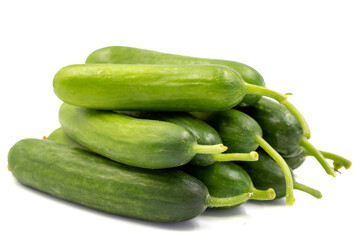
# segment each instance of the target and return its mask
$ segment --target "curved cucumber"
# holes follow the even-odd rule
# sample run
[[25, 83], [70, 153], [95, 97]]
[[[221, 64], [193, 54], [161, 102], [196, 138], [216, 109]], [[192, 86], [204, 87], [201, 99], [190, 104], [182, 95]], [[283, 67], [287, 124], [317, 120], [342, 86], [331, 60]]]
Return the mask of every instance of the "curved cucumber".
[[54, 142], [49, 140], [29, 139], [24, 139], [15, 144], [10, 150], [8, 156], [8, 166], [13, 175], [23, 184], [66, 200], [99, 210], [128, 217], [161, 222], [174, 222], [185, 221], [195, 217], [200, 214], [208, 207], [221, 207], [230, 206], [243, 202], [248, 194], [226, 198], [219, 198], [211, 196], [203, 183], [197, 179], [177, 169], [153, 170], [138, 168], [114, 162], [93, 153]]
[[301, 124], [305, 136], [310, 139], [310, 130], [304, 118], [298, 110], [287, 100], [287, 96], [260, 86], [250, 84], [245, 82], [239, 73], [228, 67], [220, 65], [152, 65], [130, 64], [86, 64], [84, 65], [71, 65], [60, 69], [54, 77], [53, 84], [55, 94], [63, 101], [70, 104], [83, 107], [104, 110], [130, 110], [153, 111], [218, 111], [231, 108], [238, 104], [246, 94], [253, 93], [274, 98], [288, 108]]
[[58, 128], [52, 132], [48, 137], [45, 138], [48, 140], [55, 141], [55, 142], [78, 148], [85, 150], [88, 150], [70, 137], [64, 132], [62, 128]]
[[[216, 59], [198, 58], [164, 53], [148, 50], [136, 48], [119, 46], [112, 46], [108, 47], [102, 48], [91, 53], [87, 58], [86, 63], [98, 63], [133, 64], [210, 64], [223, 65], [231, 68], [241, 74], [245, 82], [256, 85], [265, 86], [263, 78], [256, 70], [249, 66], [238, 62]], [[251, 105], [257, 102], [262, 96], [251, 94], [247, 94], [241, 102], [241, 105]]]
[[257, 121], [263, 130], [263, 138], [267, 141], [286, 159], [293, 159], [289, 161], [291, 167], [295, 169], [295, 168], [300, 166], [304, 160], [303, 158], [306, 150], [306, 154], [313, 156], [317, 159], [327, 173], [331, 175], [336, 176], [334, 169], [327, 163], [323, 154], [312, 145], [302, 134], [302, 129], [296, 118], [283, 106], [269, 99], [263, 98], [259, 102], [252, 106], [241, 108], [241, 111], [243, 111], [249, 115]]
[[138, 119], [112, 112], [93, 110], [74, 106], [64, 103], [59, 110], [59, 119], [63, 130], [78, 143], [94, 152], [119, 162], [138, 167], [156, 169], [180, 166], [189, 162], [197, 153], [212, 154], [218, 154], [228, 149], [221, 144], [215, 145], [199, 145], [190, 131], [176, 124], [161, 121]]
[[[188, 113], [182, 112], [151, 112], [129, 111], [122, 111], [118, 112], [132, 117], [141, 118], [164, 121], [173, 123], [181, 126], [189, 130], [195, 137], [198, 144], [205, 145], [209, 145], [222, 144], [222, 141], [219, 135], [214, 128], [199, 119]], [[190, 163], [197, 165], [206, 166], [212, 164], [217, 161], [257, 161], [257, 153], [253, 151], [249, 153], [233, 153], [211, 154], [196, 154]]]
[[[259, 190], [255, 188], [250, 177], [243, 168], [236, 164], [231, 162], [218, 162], [211, 165], [203, 167], [201, 166], [196, 166], [188, 164], [180, 168], [184, 171], [200, 180], [204, 183], [208, 190], [211, 196], [222, 198], [227, 197], [231, 197], [243, 194], [250, 194], [248, 199], [261, 200], [271, 200], [275, 198], [275, 194], [274, 190], [270, 188], [266, 190]], [[230, 208], [235, 207], [241, 204], [241, 203], [226, 207], [226, 208]]]
[[[281, 198], [285, 197], [286, 193], [286, 183], [284, 179], [284, 175], [282, 169], [273, 160], [267, 153], [260, 149], [258, 150], [259, 156], [259, 160], [255, 162], [245, 162], [237, 163], [242, 166], [249, 175], [253, 182], [256, 188], [264, 190], [269, 188], [273, 188], [276, 193], [276, 198]], [[307, 186], [297, 182], [293, 178], [294, 189], [300, 190], [305, 192], [317, 198], [321, 198], [322, 196], [320, 192]], [[291, 172], [292, 178], [294, 174]]]

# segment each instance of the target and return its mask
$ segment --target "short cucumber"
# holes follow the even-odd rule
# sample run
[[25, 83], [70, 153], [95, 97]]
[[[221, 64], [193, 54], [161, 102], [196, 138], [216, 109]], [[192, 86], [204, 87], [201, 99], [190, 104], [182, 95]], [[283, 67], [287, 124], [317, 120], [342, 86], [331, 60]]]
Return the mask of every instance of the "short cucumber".
[[348, 168], [352, 165], [350, 161], [334, 154], [317, 150], [302, 134], [302, 130], [300, 124], [285, 107], [269, 99], [263, 98], [259, 102], [252, 106], [241, 108], [240, 109], [248, 114], [256, 120], [262, 128], [264, 139], [270, 143], [285, 159], [293, 159], [288, 161], [291, 167], [294, 169], [300, 166], [304, 160], [305, 155], [309, 155], [314, 156], [328, 173], [335, 176], [335, 173], [326, 161], [325, 158], [333, 159], [338, 164], [343, 165]]
[[293, 186], [290, 169], [281, 155], [272, 148], [262, 137], [262, 130], [259, 125], [254, 119], [242, 112], [234, 109], [231, 109], [223, 111], [204, 114], [202, 113], [193, 113], [193, 114], [206, 122], [213, 127], [220, 135], [224, 144], [227, 144], [228, 150], [230, 152], [244, 152], [255, 151], [260, 146], [268, 152], [271, 156], [279, 165], [284, 173], [284, 177], [286, 182], [287, 192], [286, 203], [291, 206], [295, 200], [293, 193]]
[[112, 112], [88, 109], [74, 106], [65, 103], [60, 107], [59, 114], [59, 118], [62, 129], [72, 138], [81, 145], [99, 154], [119, 162], [138, 167], [155, 169], [175, 167], [183, 165], [189, 162], [197, 153], [210, 154], [219, 154], [227, 149], [224, 145], [220, 144], [214, 145], [201, 145], [197, 144], [196, 139], [190, 131], [178, 125], [167, 122], [134, 118]]
[[[227, 197], [231, 197], [243, 194], [248, 194], [250, 195], [248, 199], [261, 200], [271, 200], [275, 198], [275, 191], [271, 188], [264, 190], [260, 190], [255, 188], [250, 177], [243, 168], [236, 164], [231, 162], [217, 162], [211, 165], [202, 167], [188, 164], [180, 168], [181, 169], [200, 180], [204, 183], [208, 190], [211, 196], [222, 198]], [[241, 204], [234, 204], [236, 205], [225, 207], [230, 208], [237, 206]]]
[[[182, 112], [152, 112], [130, 111], [122, 111], [118, 113], [122, 113], [132, 117], [164, 121], [174, 123], [183, 127], [189, 130], [195, 137], [198, 144], [205, 145], [209, 145], [222, 144], [222, 141], [219, 135], [214, 128], [199, 119], [188, 113]], [[257, 160], [257, 153], [253, 151], [249, 153], [233, 153], [211, 154], [196, 154], [190, 163], [197, 165], [204, 166], [210, 165], [217, 161], [253, 161]]]
[[48, 140], [30, 139], [25, 139], [16, 143], [10, 150], [8, 156], [8, 166], [13, 175], [23, 184], [63, 199], [106, 212], [128, 217], [161, 222], [173, 222], [186, 221], [199, 215], [208, 207], [232, 206], [237, 203], [243, 202], [243, 196], [237, 196], [229, 198], [218, 198], [210, 196], [208, 190], [201, 181], [177, 169], [153, 170], [138, 168], [114, 162], [95, 154]]
[[[198, 58], [158, 52], [144, 49], [120, 46], [111, 46], [109, 47], [101, 48], [91, 53], [87, 58], [86, 63], [104, 63], [127, 64], [210, 64], [223, 65], [231, 68], [241, 74], [245, 82], [256, 85], [265, 86], [263, 78], [256, 70], [249, 66], [238, 62], [216, 59]], [[241, 102], [241, 105], [250, 105], [256, 103], [262, 96], [251, 94], [247, 94]]]
[[293, 113], [302, 125], [306, 137], [310, 138], [310, 130], [305, 120], [301, 114], [292, 104], [287, 101], [287, 96], [256, 85], [252, 85], [244, 82], [240, 74], [230, 68], [219, 65], [152, 65], [130, 64], [85, 64], [81, 65], [71, 65], [60, 69], [54, 77], [53, 84], [55, 94], [63, 101], [70, 104], [83, 107], [101, 110], [129, 110], [152, 111], [217, 111], [231, 108], [238, 104], [248, 92], [271, 97], [281, 102]]
[[[264, 190], [269, 188], [273, 188], [276, 194], [276, 198], [283, 198], [286, 194], [286, 184], [284, 178], [283, 172], [279, 166], [266, 152], [261, 149], [258, 149], [259, 155], [259, 160], [255, 162], [251, 163], [243, 162], [238, 164], [243, 167], [250, 176], [256, 188]], [[305, 192], [317, 198], [321, 198], [323, 196], [319, 191], [297, 182], [293, 178], [294, 189], [300, 190]]]

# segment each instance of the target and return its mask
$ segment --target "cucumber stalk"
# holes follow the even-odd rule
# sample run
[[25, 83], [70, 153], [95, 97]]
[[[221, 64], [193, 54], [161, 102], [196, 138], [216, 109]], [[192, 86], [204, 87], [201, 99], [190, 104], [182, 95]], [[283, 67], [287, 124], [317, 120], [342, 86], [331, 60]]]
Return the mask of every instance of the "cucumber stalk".
[[252, 193], [247, 192], [249, 193], [245, 193], [232, 197], [222, 198], [214, 197], [210, 196], [207, 201], [206, 205], [210, 208], [217, 207], [227, 207], [237, 205], [242, 203], [246, 201], [251, 198]]
[[344, 169], [348, 169], [352, 166], [352, 162], [349, 160], [343, 157], [336, 154], [324, 151], [320, 151], [321, 154], [326, 158], [334, 161], [334, 165], [335, 169], [336, 170], [340, 169], [342, 166], [346, 168]]
[[302, 191], [307, 193], [313, 196], [314, 197], [319, 199], [323, 197], [322, 196], [321, 192], [317, 190], [303, 184], [299, 183], [295, 181], [294, 184], [294, 189]]
[[306, 151], [308, 155], [313, 156], [315, 157], [329, 175], [336, 176], [336, 172], [335, 171], [328, 163], [325, 159], [325, 158], [320, 151], [313, 146], [306, 138], [302, 137], [300, 141], [300, 145], [305, 148]]
[[276, 194], [273, 188], [270, 188], [266, 190], [261, 190], [254, 188], [252, 190], [252, 194], [250, 198], [250, 199], [261, 200], [273, 200], [276, 196]]
[[260, 145], [260, 147], [264, 149], [264, 151], [268, 153], [275, 161], [279, 165], [282, 170], [284, 174], [286, 185], [286, 203], [287, 205], [291, 205], [295, 202], [295, 198], [293, 192], [293, 181], [292, 177], [291, 172], [287, 164], [280, 154], [269, 144], [260, 136], [256, 136], [255, 138], [256, 142]]
[[247, 83], [244, 82], [245, 86], [245, 91], [249, 94], [255, 94], [263, 96], [269, 97], [277, 101], [288, 109], [299, 122], [301, 127], [303, 131], [304, 136], [308, 139], [310, 139], [311, 135], [310, 129], [305, 119], [301, 113], [287, 100], [287, 95], [283, 94], [277, 92], [264, 87], [251, 84]]
[[193, 147], [193, 151], [197, 154], [219, 154], [227, 150], [227, 147], [222, 144], [212, 145], [204, 145], [194, 144]]
[[234, 161], [257, 161], [258, 159], [258, 153], [254, 151], [249, 152], [251, 153], [230, 153], [216, 154], [210, 155], [211, 159], [221, 162]]

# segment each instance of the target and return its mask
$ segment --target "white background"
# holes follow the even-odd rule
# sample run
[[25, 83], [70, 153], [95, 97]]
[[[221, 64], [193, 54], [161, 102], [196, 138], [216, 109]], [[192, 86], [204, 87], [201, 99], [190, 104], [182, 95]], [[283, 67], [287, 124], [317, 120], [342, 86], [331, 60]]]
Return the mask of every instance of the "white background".
[[[360, 9], [356, 1], [140, 1], [0, 1], [0, 24], [1, 28], [0, 47], [0, 95], [1, 113], [0, 122], [0, 239], [125, 239], [149, 238], [164, 239], [184, 239], [184, 237], [215, 239], [284, 239], [327, 238], [358, 239], [359, 195], [359, 123], [360, 29]], [[233, 60], [245, 63], [257, 69], [263, 76], [269, 88], [275, 89], [283, 93], [290, 92], [294, 93], [290, 100], [305, 116], [312, 130], [312, 143], [322, 149], [342, 154], [353, 161], [353, 167], [334, 178], [326, 174], [312, 157], [296, 172], [298, 180], [322, 191], [324, 197], [319, 200], [297, 191], [295, 206], [286, 207], [283, 200], [272, 202], [249, 202], [233, 210], [207, 211], [202, 215], [186, 223], [168, 224], [152, 223], [105, 214], [59, 200], [24, 187], [17, 182], [7, 170], [7, 152], [14, 143], [23, 138], [41, 138], [59, 126], [57, 112], [61, 103], [52, 92], [52, 78], [60, 68], [70, 64], [83, 63], [90, 51], [110, 45], [123, 45], [186, 55]]]

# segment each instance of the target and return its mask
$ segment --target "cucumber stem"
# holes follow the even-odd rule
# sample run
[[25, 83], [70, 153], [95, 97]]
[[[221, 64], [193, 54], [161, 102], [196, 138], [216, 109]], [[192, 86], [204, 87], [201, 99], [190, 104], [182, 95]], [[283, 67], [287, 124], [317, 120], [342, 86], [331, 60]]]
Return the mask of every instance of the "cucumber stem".
[[269, 144], [260, 136], [258, 134], [256, 137], [255, 135], [255, 140], [260, 146], [262, 148], [271, 156], [280, 167], [282, 170], [284, 174], [286, 185], [286, 203], [287, 205], [291, 205], [295, 202], [295, 198], [293, 192], [293, 180], [290, 169], [289, 168], [287, 164], [280, 154]]
[[232, 161], [257, 161], [258, 159], [258, 153], [254, 151], [249, 152], [251, 153], [230, 153], [216, 154], [210, 155], [211, 159], [221, 162]]
[[303, 184], [299, 183], [295, 181], [294, 182], [294, 189], [302, 191], [307, 193], [313, 196], [314, 197], [319, 199], [323, 197], [322, 196], [321, 192], [317, 190]]
[[227, 150], [228, 148], [222, 144], [212, 145], [204, 145], [194, 144], [193, 147], [193, 151], [197, 154], [219, 154]]
[[245, 84], [245, 89], [246, 93], [259, 95], [269, 97], [277, 101], [288, 109], [299, 122], [301, 127], [303, 131], [304, 136], [308, 139], [310, 139], [311, 135], [310, 129], [305, 119], [301, 113], [287, 100], [287, 95], [279, 93], [273, 90], [269, 89], [265, 87], [255, 85], [247, 83], [243, 83]]
[[242, 203], [246, 201], [251, 197], [252, 193], [244, 193], [233, 197], [221, 198], [214, 197], [210, 196], [207, 201], [206, 205], [210, 208], [217, 207], [228, 207], [237, 205]]
[[322, 166], [327, 173], [335, 177], [336, 176], [336, 172], [335, 171], [328, 163], [325, 159], [321, 152], [317, 149], [304, 137], [302, 137], [300, 141], [300, 145], [305, 148], [306, 151], [308, 155], [314, 156]]
[[266, 190], [261, 190], [254, 188], [252, 190], [252, 194], [250, 198], [250, 199], [261, 200], [273, 200], [276, 196], [276, 194], [273, 188], [270, 188]]
[[324, 151], [320, 151], [321, 154], [326, 158], [334, 161], [334, 166], [336, 171], [337, 170], [341, 168], [343, 166], [346, 168], [344, 169], [348, 169], [352, 166], [352, 162], [349, 160], [343, 157], [336, 154]]

